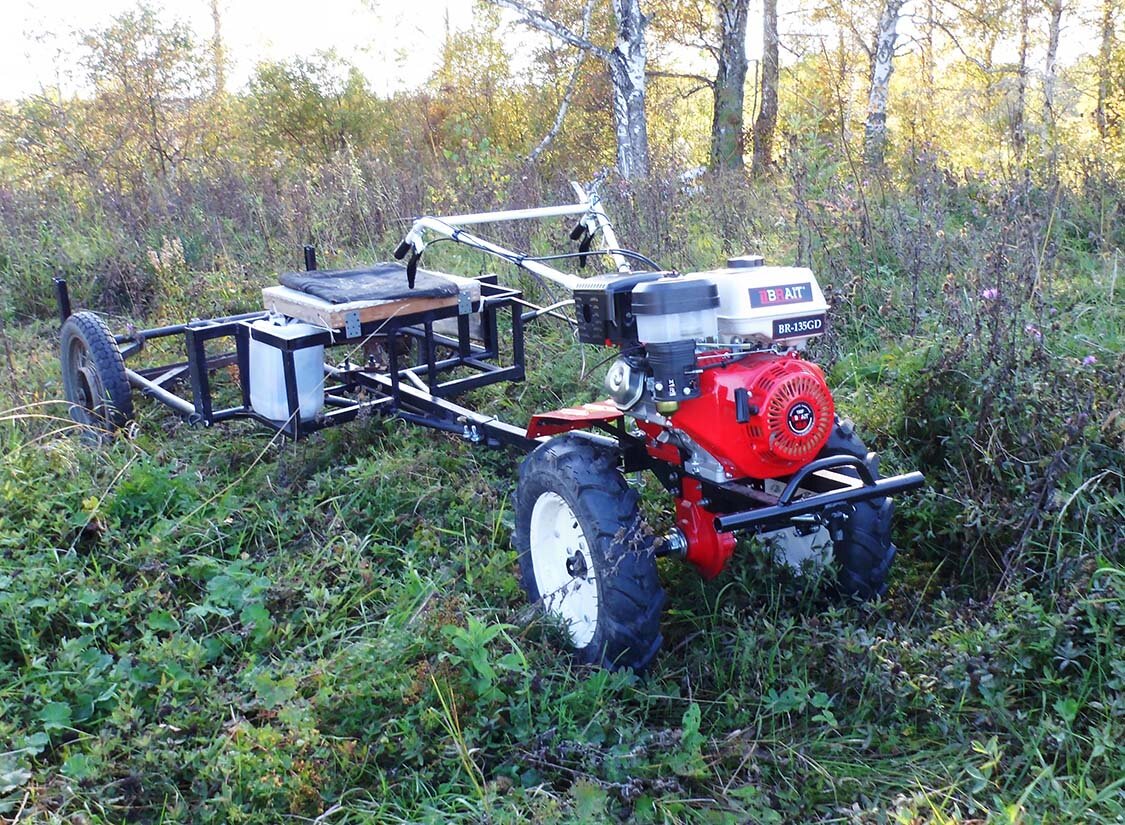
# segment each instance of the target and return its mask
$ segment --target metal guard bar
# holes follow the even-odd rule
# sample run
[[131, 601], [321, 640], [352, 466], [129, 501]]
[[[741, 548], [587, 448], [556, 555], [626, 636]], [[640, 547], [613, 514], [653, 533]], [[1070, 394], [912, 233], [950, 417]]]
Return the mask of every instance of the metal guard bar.
[[[922, 487], [924, 483], [923, 473], [916, 471], [867, 483], [846, 489], [818, 494], [793, 502], [781, 503], [756, 509], [717, 516], [715, 520], [715, 528], [721, 532], [731, 532], [736, 530], [759, 529], [769, 526], [781, 526], [790, 522], [794, 517], [871, 499], [886, 497]], [[826, 459], [840, 465], [839, 456]], [[791, 494], [788, 486], [782, 495]]]
[[815, 460], [804, 466], [793, 476], [779, 497], [777, 503], [782, 506], [790, 504], [792, 498], [808, 476], [818, 471], [834, 469], [838, 467], [849, 466], [854, 467], [864, 485], [870, 486], [875, 485], [876, 481], [870, 468], [874, 465], [875, 453], [868, 453], [866, 457], [862, 459], [856, 456], [844, 455], [829, 456]]

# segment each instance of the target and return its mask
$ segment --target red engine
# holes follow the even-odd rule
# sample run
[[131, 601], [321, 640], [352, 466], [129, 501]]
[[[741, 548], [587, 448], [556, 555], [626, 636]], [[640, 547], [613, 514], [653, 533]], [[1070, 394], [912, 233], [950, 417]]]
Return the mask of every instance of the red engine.
[[677, 411], [670, 416], [673, 427], [680, 430], [721, 463], [731, 479], [751, 477], [762, 479], [789, 475], [814, 458], [827, 441], [834, 416], [834, 403], [822, 372], [816, 365], [803, 360], [796, 354], [755, 353], [730, 363], [722, 363], [730, 355], [724, 354], [699, 358], [701, 368], [699, 397], [681, 402]]

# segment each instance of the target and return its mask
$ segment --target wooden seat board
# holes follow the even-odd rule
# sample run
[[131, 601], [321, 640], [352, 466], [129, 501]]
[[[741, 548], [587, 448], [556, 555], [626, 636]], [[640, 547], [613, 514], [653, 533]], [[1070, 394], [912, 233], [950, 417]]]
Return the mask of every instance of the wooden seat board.
[[467, 296], [474, 310], [478, 308], [481, 297], [480, 283], [475, 279], [442, 274], [459, 286], [459, 295], [418, 298], [411, 297], [408, 293], [397, 299], [378, 301], [358, 301], [334, 304], [312, 295], [279, 285], [264, 288], [262, 292], [265, 309], [319, 326], [334, 329], [344, 329], [349, 313], [355, 312], [361, 323], [388, 319], [458, 305], [461, 296]]

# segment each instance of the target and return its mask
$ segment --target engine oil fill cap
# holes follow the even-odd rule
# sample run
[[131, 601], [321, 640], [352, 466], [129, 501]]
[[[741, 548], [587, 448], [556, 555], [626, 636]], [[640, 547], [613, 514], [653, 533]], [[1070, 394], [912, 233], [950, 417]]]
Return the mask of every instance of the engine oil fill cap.
[[662, 278], [658, 280], [640, 284], [633, 289], [631, 297], [632, 309], [635, 315], [653, 316], [668, 315], [713, 309], [719, 306], [718, 290], [715, 284], [706, 280], [695, 278]]

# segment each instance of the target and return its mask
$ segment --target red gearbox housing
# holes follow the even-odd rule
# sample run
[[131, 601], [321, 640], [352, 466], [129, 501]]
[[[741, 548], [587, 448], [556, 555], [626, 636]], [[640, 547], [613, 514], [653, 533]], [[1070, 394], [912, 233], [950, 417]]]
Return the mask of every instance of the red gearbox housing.
[[754, 353], [733, 362], [728, 353], [700, 357], [700, 396], [680, 403], [677, 411], [669, 417], [673, 428], [683, 432], [722, 464], [731, 479], [752, 478], [764, 479], [789, 475], [816, 457], [828, 439], [834, 418], [834, 403], [822, 371], [796, 354]]

